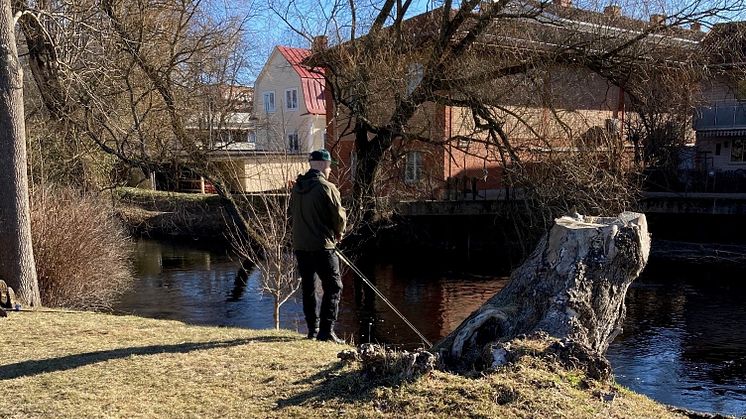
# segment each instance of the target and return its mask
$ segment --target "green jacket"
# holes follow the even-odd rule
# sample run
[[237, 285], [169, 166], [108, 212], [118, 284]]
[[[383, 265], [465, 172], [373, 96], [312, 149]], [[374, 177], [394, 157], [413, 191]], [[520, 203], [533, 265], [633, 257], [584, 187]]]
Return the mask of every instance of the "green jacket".
[[312, 169], [303, 175], [299, 175], [292, 190], [290, 201], [290, 208], [293, 232], [293, 246], [294, 250], [313, 251], [334, 248], [338, 238], [344, 232], [346, 225], [346, 213], [341, 204], [340, 194], [335, 185], [325, 179], [324, 175], [317, 170]]

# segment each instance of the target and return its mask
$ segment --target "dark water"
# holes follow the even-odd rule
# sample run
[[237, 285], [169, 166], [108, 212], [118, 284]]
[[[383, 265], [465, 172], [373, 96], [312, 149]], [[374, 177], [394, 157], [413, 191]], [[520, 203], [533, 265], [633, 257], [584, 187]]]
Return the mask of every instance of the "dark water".
[[[653, 261], [628, 291], [625, 330], [607, 351], [618, 382], [661, 402], [690, 409], [741, 416], [746, 414], [746, 270], [723, 270], [657, 263]], [[272, 300], [259, 294], [257, 273], [252, 274], [246, 287], [236, 287], [234, 281], [236, 264], [225, 251], [201, 249], [186, 245], [141, 240], [137, 246], [136, 270], [139, 279], [134, 289], [123, 297], [116, 310], [149, 317], [180, 320], [188, 323], [259, 328], [273, 327]], [[413, 263], [361, 263], [361, 268], [377, 286], [431, 341], [435, 341], [455, 328], [464, 318], [506, 284], [506, 277], [462, 273], [485, 270], [479, 267], [449, 269], [437, 260]], [[357, 342], [384, 342], [412, 346], [419, 344], [418, 337], [350, 273], [345, 273], [338, 333]], [[281, 309], [281, 327], [306, 332], [299, 299], [290, 299]]]

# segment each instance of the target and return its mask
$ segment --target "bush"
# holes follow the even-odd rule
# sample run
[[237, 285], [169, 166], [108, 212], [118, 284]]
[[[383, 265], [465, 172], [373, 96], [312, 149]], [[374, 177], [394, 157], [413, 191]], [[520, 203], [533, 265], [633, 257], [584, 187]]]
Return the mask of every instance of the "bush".
[[43, 305], [51, 307], [63, 307], [75, 309], [101, 310], [110, 308], [115, 299], [131, 285], [130, 258], [131, 244], [123, 227], [114, 216], [112, 209], [103, 197], [82, 194], [71, 189], [56, 190], [37, 190], [32, 195], [32, 240], [42, 301]]

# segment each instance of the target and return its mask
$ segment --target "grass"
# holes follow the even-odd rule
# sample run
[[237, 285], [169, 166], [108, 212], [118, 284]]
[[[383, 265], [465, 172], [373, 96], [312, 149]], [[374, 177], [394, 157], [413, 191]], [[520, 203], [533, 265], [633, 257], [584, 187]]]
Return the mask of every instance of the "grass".
[[475, 379], [437, 371], [414, 381], [376, 385], [361, 374], [357, 364], [342, 364], [335, 356], [344, 346], [310, 341], [293, 332], [192, 326], [177, 322], [90, 313], [11, 312], [8, 318], [0, 319], [0, 340], [4, 343], [0, 355], [0, 386], [5, 397], [0, 398], [0, 418], [97, 417], [155, 418], [164, 417], [379, 417], [602, 417], [606, 418], [677, 417], [663, 406], [614, 385], [588, 381], [577, 371], [566, 371], [538, 358], [527, 356], [508, 369]]

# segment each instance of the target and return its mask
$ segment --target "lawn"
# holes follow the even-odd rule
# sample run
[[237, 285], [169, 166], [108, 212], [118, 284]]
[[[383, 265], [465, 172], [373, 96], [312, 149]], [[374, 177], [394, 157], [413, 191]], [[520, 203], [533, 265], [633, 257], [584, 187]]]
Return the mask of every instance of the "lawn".
[[101, 417], [151, 418], [192, 417], [406, 417], [601, 417], [605, 418], [678, 417], [663, 406], [615, 385], [588, 381], [580, 371], [567, 371], [539, 358], [524, 357], [515, 365], [502, 371], [478, 378], [470, 378], [437, 371], [411, 382], [373, 382], [361, 373], [359, 365], [341, 363], [336, 356], [345, 346], [311, 341], [294, 332], [193, 326], [178, 322], [89, 313], [35, 312], [10, 312], [8, 318], [0, 318], [0, 384], [4, 397], [0, 398], [0, 418]]

